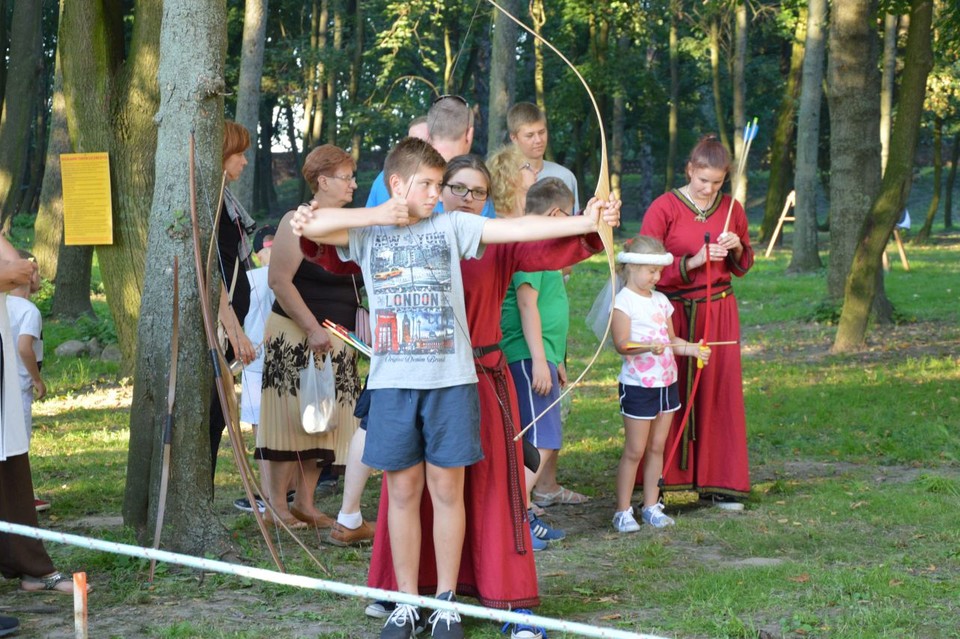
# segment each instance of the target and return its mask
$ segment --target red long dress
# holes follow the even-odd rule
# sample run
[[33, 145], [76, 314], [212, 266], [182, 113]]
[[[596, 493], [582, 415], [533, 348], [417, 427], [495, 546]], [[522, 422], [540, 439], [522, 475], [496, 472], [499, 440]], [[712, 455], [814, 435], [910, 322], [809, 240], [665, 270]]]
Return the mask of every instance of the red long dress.
[[[525, 504], [526, 489], [522, 463], [522, 443], [512, 441], [520, 426], [515, 388], [502, 352], [497, 350], [476, 358], [483, 460], [465, 468], [465, 493], [466, 528], [456, 594], [475, 597], [483, 606], [502, 609], [527, 608], [539, 605], [538, 587]], [[461, 261], [467, 319], [473, 349], [478, 349], [498, 344], [501, 338], [500, 321], [501, 306], [513, 274], [518, 271], [556, 270], [583, 260], [603, 248], [598, 234], [591, 235], [532, 243], [487, 245], [481, 258]], [[377, 526], [368, 581], [369, 586], [397, 591], [387, 523], [388, 501], [387, 483], [383, 479]], [[421, 523], [422, 535], [419, 572], [420, 594], [434, 594], [438, 585], [432, 536], [433, 514], [429, 497], [425, 494], [421, 501]], [[306, 256], [337, 272], [354, 264], [337, 264], [335, 251], [319, 251], [307, 241], [301, 241]]]
[[[740, 346], [730, 345], [713, 347], [709, 364], [704, 368], [687, 428], [680, 436], [684, 438], [669, 467], [664, 469], [664, 488], [747, 497], [750, 485], [742, 380]], [[706, 315], [706, 268], [702, 267], [686, 272], [685, 261], [700, 250], [704, 243], [704, 234], [709, 232], [712, 244], [722, 232], [730, 203], [730, 196], [724, 196], [709, 210], [705, 221], [697, 221], [699, 211], [673, 190], [657, 198], [645, 213], [640, 233], [660, 239], [674, 256], [674, 263], [664, 269], [656, 289], [669, 297], [674, 306], [673, 325], [677, 336], [692, 342], [702, 339]], [[710, 303], [710, 332], [705, 341], [740, 341], [738, 309], [731, 285], [731, 276], [742, 277], [753, 264], [754, 256], [749, 240], [747, 219], [740, 204], [735, 202], [728, 231], [739, 235], [744, 250], [738, 262], [730, 255], [726, 260], [712, 262], [710, 266], [712, 299]], [[685, 402], [696, 370], [694, 358], [683, 358], [678, 362], [681, 396]], [[676, 411], [665, 454], [669, 453], [678, 435], [683, 411]], [[637, 485], [642, 484], [642, 464], [637, 474]], [[694, 333], [690, 331], [691, 321], [695, 324]]]

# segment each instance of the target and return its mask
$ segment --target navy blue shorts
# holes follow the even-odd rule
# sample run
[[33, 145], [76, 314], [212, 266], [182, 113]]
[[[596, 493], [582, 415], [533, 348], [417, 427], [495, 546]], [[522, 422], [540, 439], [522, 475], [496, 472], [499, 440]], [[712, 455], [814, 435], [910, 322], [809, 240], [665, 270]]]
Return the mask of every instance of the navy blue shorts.
[[[561, 392], [556, 365], [548, 361], [552, 384], [551, 390], [546, 396], [538, 394], [531, 388], [532, 376], [532, 360], [526, 359], [508, 364], [517, 391], [519, 412], [521, 420], [521, 429], [528, 425], [560, 396]], [[523, 436], [538, 449], [560, 450], [562, 441], [561, 403], [557, 403], [540, 417], [532, 427]]]
[[465, 467], [483, 459], [479, 433], [479, 400], [476, 383], [437, 389], [368, 389], [370, 403], [365, 447], [362, 459], [364, 464], [385, 471], [400, 471], [425, 461], [435, 466], [450, 468]]
[[677, 411], [680, 407], [678, 383], [674, 382], [671, 386], [650, 388], [619, 383], [619, 394], [621, 414], [631, 419], [653, 420], [659, 413], [669, 413]]

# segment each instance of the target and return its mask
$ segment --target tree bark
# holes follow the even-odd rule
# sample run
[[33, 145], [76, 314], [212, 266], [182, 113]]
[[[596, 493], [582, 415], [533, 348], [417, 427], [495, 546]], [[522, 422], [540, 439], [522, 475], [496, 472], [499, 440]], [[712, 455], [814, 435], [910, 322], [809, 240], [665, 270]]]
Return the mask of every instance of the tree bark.
[[[349, 92], [351, 103], [357, 107], [361, 105], [360, 94], [360, 80], [363, 70], [364, 17], [362, 11], [362, 2], [356, 1], [354, 5], [353, 57], [350, 73]], [[355, 161], [359, 163], [362, 143], [362, 138], [356, 114], [352, 123], [351, 155]]]
[[715, 114], [719, 139], [725, 148], [730, 151], [731, 147], [726, 125], [721, 87], [720, 66], [720, 31], [719, 16], [715, 15], [710, 18], [709, 31], [710, 64], [711, 68], [712, 88]]
[[260, 105], [260, 143], [258, 151], [257, 174], [254, 193], [255, 208], [273, 214], [277, 206], [277, 196], [273, 181], [271, 142], [274, 132], [273, 118], [272, 114], [278, 102], [276, 96], [267, 96]]
[[75, 318], [85, 314], [94, 315], [90, 297], [90, 287], [93, 252], [93, 246], [68, 246], [63, 244], [63, 208], [60, 161], [60, 154], [71, 152], [62, 87], [62, 75], [58, 53], [55, 64], [51, 116], [39, 210], [34, 226], [35, 234], [32, 250], [37, 260], [41, 276], [56, 283], [52, 304], [52, 315], [59, 319]]
[[[745, 98], [746, 90], [745, 71], [747, 48], [748, 9], [746, 0], [738, 0], [735, 12], [736, 27], [733, 66], [733, 105], [734, 135], [734, 166], [738, 163], [744, 149], [744, 142], [743, 133], [746, 123]], [[746, 209], [747, 183], [747, 169], [732, 187], [735, 199]]]
[[668, 43], [670, 81], [669, 94], [668, 129], [668, 143], [667, 158], [665, 170], [664, 193], [674, 188], [678, 149], [679, 61], [677, 24], [679, 20], [680, 3], [676, 0], [671, 0], [670, 7], [670, 17]]
[[953, 195], [957, 172], [957, 164], [960, 159], [960, 133], [955, 135], [953, 142], [950, 168], [948, 172], [945, 189], [944, 208], [944, 220], [945, 228], [950, 229], [953, 227], [952, 217]]
[[[178, 392], [175, 399], [170, 478], [163, 540], [165, 546], [178, 552], [201, 556], [226, 539], [226, 533], [212, 507], [207, 413], [211, 373], [198, 296], [210, 296], [216, 287], [198, 290], [192, 242], [207, 246], [221, 177], [226, 7], [221, 0], [165, 0], [162, 30], [160, 34], [158, 78], [162, 93], [156, 153], [157, 179], [149, 218], [148, 269], [138, 329], [139, 343], [131, 420], [127, 483], [123, 508], [125, 523], [137, 529], [142, 543], [156, 518], [162, 449], [161, 440], [167, 409], [167, 375], [170, 368], [171, 340], [172, 261], [179, 258], [180, 321], [179, 325]], [[202, 237], [192, 238], [189, 216], [182, 213], [190, 210], [188, 146], [191, 131], [196, 130], [197, 148], [198, 212]]]
[[[260, 87], [263, 69], [264, 49], [269, 0], [245, 0], [244, 24], [235, 121], [247, 129], [256, 148], [259, 115]], [[247, 211], [253, 211], [253, 184], [256, 171], [257, 152], [255, 147], [247, 152], [249, 165], [232, 185], [230, 189]]]
[[[534, 79], [535, 101], [539, 109], [546, 116], [544, 69], [543, 43], [538, 39], [534, 39], [533, 47], [534, 51]], [[546, 14], [543, 0], [530, 0], [529, 7], [533, 31], [542, 36], [542, 30], [546, 22]]]
[[892, 123], [892, 110], [895, 84], [898, 18], [895, 14], [887, 13], [884, 18], [884, 31], [882, 65], [880, 107], [881, 172], [885, 171], [889, 152], [890, 135]]
[[343, 13], [342, 0], [330, 0], [334, 17], [333, 24], [333, 37], [332, 62], [328, 62], [326, 75], [327, 79], [326, 100], [327, 114], [326, 118], [327, 132], [325, 143], [338, 144], [338, 102], [340, 70], [339, 57], [343, 47]]
[[846, 282], [844, 304], [833, 348], [834, 352], [844, 352], [863, 347], [869, 314], [876, 290], [877, 274], [880, 270], [881, 254], [885, 249], [897, 219], [907, 200], [912, 183], [911, 176], [921, 121], [927, 78], [933, 65], [932, 34], [933, 0], [912, 0], [904, 65], [897, 103], [896, 115], [890, 146], [898, 152], [890, 156], [879, 194], [872, 204], [869, 214], [863, 225], [849, 277]]
[[862, 225], [876, 197], [880, 182], [879, 124], [879, 75], [877, 69], [877, 36], [872, 22], [876, 12], [876, 0], [849, 0], [831, 6], [828, 71], [831, 133], [830, 156], [830, 257], [828, 271], [828, 295], [835, 300], [841, 300]]
[[828, 5], [826, 0], [809, 0], [805, 52], [802, 73], [799, 111], [797, 126], [797, 155], [795, 181], [796, 201], [794, 212], [795, 219], [793, 248], [788, 272], [808, 272], [818, 270], [822, 266], [818, 251], [816, 193], [818, 166], [820, 115], [821, 109]]
[[939, 207], [942, 189], [942, 169], [943, 165], [942, 156], [942, 135], [944, 123], [942, 115], [937, 114], [934, 119], [933, 136], [933, 191], [931, 201], [927, 210], [924, 223], [915, 238], [914, 243], [920, 244], [928, 242], [931, 236], [933, 223]]
[[33, 100], [42, 64], [42, 17], [43, 3], [34, 1], [15, 2], [12, 15], [8, 73], [6, 80], [5, 95], [11, 98], [4, 101], [0, 118], [0, 212], [0, 219], [5, 222], [14, 212], [21, 199], [20, 188], [26, 165], [33, 113]]
[[103, 281], [124, 361], [124, 370], [131, 371], [137, 346], [137, 326], [143, 282], [148, 218], [154, 182], [154, 154], [156, 146], [156, 125], [154, 118], [158, 108], [156, 57], [163, 8], [157, 0], [142, 1], [136, 5], [128, 56], [124, 57], [123, 5], [117, 0], [78, 0], [64, 5], [60, 29], [61, 59], [63, 67], [64, 93], [72, 145], [76, 152], [106, 151], [110, 153], [111, 182], [114, 213], [113, 244], [100, 246], [97, 251]]
[[[515, 55], [517, 40], [517, 26], [498, 10], [494, 14], [490, 74], [490, 88], [487, 123], [488, 127], [487, 138], [487, 152], [492, 152], [504, 144], [506, 140], [506, 115], [514, 100], [516, 68]], [[514, 15], [519, 14], [519, 0], [510, 0], [501, 4], [505, 10]]]
[[[779, 112], [777, 123], [772, 142], [770, 156], [770, 174], [765, 205], [765, 210], [758, 241], [762, 243], [768, 242], [778, 222], [783, 205], [789, 193], [791, 177], [794, 171], [792, 144], [794, 137], [796, 110], [801, 81], [806, 33], [806, 8], [800, 8], [797, 20], [795, 35], [791, 49], [790, 68]], [[782, 233], [778, 240], [782, 242]]]

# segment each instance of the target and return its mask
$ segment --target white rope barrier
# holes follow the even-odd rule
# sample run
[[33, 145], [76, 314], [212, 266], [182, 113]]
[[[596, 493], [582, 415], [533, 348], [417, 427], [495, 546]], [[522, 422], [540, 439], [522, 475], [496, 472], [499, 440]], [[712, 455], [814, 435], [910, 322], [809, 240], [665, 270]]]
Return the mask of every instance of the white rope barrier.
[[525, 614], [473, 605], [342, 583], [202, 558], [127, 544], [113, 542], [26, 526], [0, 520], [0, 531], [36, 539], [75, 546], [93, 550], [170, 563], [207, 571], [243, 577], [277, 584], [330, 592], [341, 595], [389, 601], [434, 609], [451, 610], [463, 615], [503, 623], [518, 623], [590, 637], [605, 639], [667, 639], [659, 636], [623, 631], [535, 615]]

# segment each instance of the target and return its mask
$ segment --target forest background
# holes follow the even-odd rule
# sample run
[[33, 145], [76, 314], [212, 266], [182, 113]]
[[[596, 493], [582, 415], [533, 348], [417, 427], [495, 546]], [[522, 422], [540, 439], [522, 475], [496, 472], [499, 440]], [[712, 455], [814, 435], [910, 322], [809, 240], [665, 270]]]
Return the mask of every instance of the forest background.
[[[199, 143], [201, 243], [209, 239], [211, 195], [218, 189], [222, 117], [235, 118], [257, 134], [249, 165], [236, 191], [259, 221], [272, 221], [307, 196], [297, 171], [305, 151], [327, 141], [348, 149], [360, 163], [360, 203], [386, 152], [439, 93], [460, 93], [476, 106], [475, 152], [486, 153], [505, 141], [504, 116], [509, 103], [535, 101], [546, 112], [551, 132], [550, 157], [572, 169], [580, 179], [582, 200], [591, 192], [600, 168], [601, 129], [582, 87], [561, 60], [485, 2], [234, 1], [0, 0], [0, 44], [7, 52], [0, 82], [0, 211], [5, 232], [37, 255], [46, 283], [41, 299], [49, 326], [119, 344], [121, 365], [103, 368], [108, 378], [134, 381], [123, 500], [124, 522], [141, 542], [155, 524], [169, 351], [170, 263], [180, 257], [182, 313], [180, 386], [200, 390], [177, 397], [174, 471], [163, 545], [198, 554], [232, 544], [206, 485], [203, 454], [205, 400], [211, 377], [196, 300], [186, 186], [188, 133], [195, 129]], [[790, 189], [797, 188], [796, 225], [786, 234], [789, 262], [778, 275], [789, 289], [807, 274], [826, 285], [806, 289], [807, 320], [826, 323], [830, 349], [838, 356], [868, 349], [868, 326], [882, 338], [916, 315], [918, 302], [896, 306], [887, 295], [879, 258], [905, 205], [915, 221], [907, 254], [951, 247], [959, 133], [958, 5], [948, 1], [882, 2], [858, 0], [765, 2], [653, 0], [649, 2], [513, 1], [502, 4], [570, 57], [596, 95], [610, 151], [611, 183], [624, 196], [624, 216], [632, 233], [648, 203], [666, 188], [682, 185], [684, 154], [702, 134], [716, 132], [739, 161], [745, 124], [755, 116], [760, 123], [745, 178], [730, 186], [747, 206], [757, 250], [768, 242]], [[58, 154], [70, 152], [110, 151], [116, 243], [97, 247], [63, 247]], [[77, 377], [98, 379], [98, 363]], [[957, 315], [946, 312], [936, 318], [955, 323]]]

